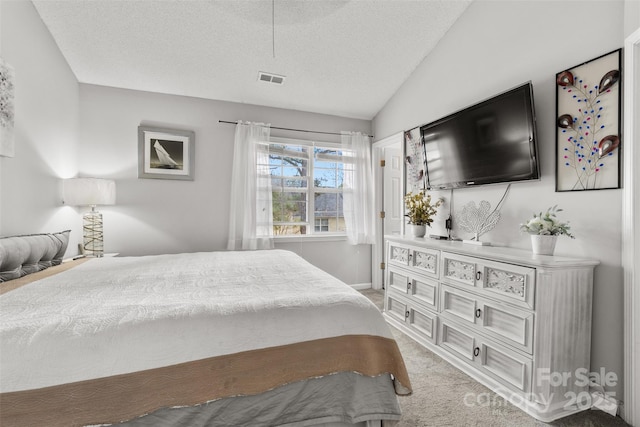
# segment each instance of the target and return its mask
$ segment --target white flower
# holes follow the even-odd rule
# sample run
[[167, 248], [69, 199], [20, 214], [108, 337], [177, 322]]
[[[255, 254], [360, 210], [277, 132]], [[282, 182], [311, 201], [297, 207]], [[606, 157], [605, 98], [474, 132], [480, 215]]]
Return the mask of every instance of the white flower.
[[557, 220], [556, 213], [562, 211], [562, 209], [558, 209], [557, 206], [550, 208], [544, 213], [534, 214], [532, 219], [524, 224], [521, 224], [521, 231], [532, 234], [545, 235], [565, 235], [574, 238], [574, 237], [570, 232], [570, 228], [568, 222], [564, 223]]

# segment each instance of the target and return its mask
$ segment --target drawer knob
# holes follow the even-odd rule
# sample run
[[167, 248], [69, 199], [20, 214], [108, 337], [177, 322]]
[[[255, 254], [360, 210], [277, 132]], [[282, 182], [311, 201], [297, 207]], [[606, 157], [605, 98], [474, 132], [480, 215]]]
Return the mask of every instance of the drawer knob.
[[408, 280], [407, 283], [407, 291], [411, 291], [412, 285], [411, 281]]
[[476, 311], [476, 315], [475, 313], [476, 318], [480, 318], [482, 313], [481, 309], [479, 307]]
[[408, 319], [410, 315], [410, 312], [407, 310], [405, 313], [405, 318]]
[[483, 274], [479, 271], [477, 271], [476, 274], [476, 280], [480, 280], [482, 275]]
[[480, 353], [480, 349], [479, 347], [475, 347], [473, 353], [476, 358]]

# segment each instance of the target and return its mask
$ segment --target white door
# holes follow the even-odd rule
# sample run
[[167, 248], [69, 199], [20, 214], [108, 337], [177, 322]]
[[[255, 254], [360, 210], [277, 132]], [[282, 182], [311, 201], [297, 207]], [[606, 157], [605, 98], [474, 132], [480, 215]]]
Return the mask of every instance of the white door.
[[402, 161], [403, 155], [401, 146], [390, 146], [384, 148], [384, 156], [385, 162], [383, 192], [383, 209], [385, 213], [383, 224], [383, 228], [384, 234], [402, 234], [403, 215], [402, 202], [403, 204], [402, 189], [403, 176]]
[[[402, 195], [403, 191], [403, 169], [402, 132], [373, 143], [373, 152], [376, 207], [376, 242], [372, 250], [372, 289], [382, 289], [384, 281], [384, 271], [382, 267], [384, 260], [384, 234], [402, 233], [403, 219]], [[385, 212], [385, 218], [381, 218], [380, 212]], [[381, 166], [383, 160], [385, 167]]]

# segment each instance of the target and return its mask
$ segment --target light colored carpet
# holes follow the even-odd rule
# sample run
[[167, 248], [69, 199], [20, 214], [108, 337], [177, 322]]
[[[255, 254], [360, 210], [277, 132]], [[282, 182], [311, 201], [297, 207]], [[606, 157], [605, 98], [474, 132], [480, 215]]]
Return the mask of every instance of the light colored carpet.
[[[543, 426], [566, 427], [594, 427], [629, 426], [622, 419], [598, 410], [589, 410], [549, 423], [540, 422], [509, 403], [393, 327], [392, 331], [402, 353], [409, 373], [413, 388], [413, 395], [399, 398], [403, 414], [398, 427], [424, 427], [429, 426], [446, 427], [450, 426], [461, 427], [471, 426], [510, 427], [536, 427]], [[382, 310], [383, 304], [383, 292], [375, 290], [363, 290], [362, 293], [369, 298]]]

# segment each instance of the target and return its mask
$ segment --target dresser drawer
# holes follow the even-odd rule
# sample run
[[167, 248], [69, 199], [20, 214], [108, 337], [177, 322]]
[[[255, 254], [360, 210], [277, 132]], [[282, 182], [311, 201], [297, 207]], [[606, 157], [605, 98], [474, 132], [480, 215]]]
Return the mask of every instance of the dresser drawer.
[[406, 267], [410, 270], [418, 274], [422, 274], [434, 278], [439, 278], [440, 255], [440, 251], [392, 242], [389, 242], [387, 249], [388, 264], [397, 266]]
[[440, 304], [442, 316], [461, 322], [478, 331], [514, 347], [531, 355], [533, 348], [534, 317], [533, 312], [516, 308], [500, 302], [481, 297], [473, 293], [444, 284], [440, 288], [441, 300]]
[[437, 326], [437, 314], [428, 310], [405, 299], [407, 297], [398, 295], [394, 292], [390, 291], [386, 293], [385, 302], [385, 311], [387, 315], [397, 321], [402, 323], [405, 328], [415, 333], [420, 337], [434, 344], [436, 340]]
[[388, 288], [394, 292], [406, 295], [413, 302], [423, 305], [427, 308], [437, 312], [439, 299], [438, 297], [439, 281], [413, 273], [403, 268], [390, 266], [388, 270], [387, 283]]
[[406, 301], [398, 297], [391, 292], [387, 292], [385, 295], [385, 300], [384, 309], [387, 315], [396, 320], [404, 323], [407, 317], [406, 313], [408, 312], [408, 305]]
[[447, 282], [470, 287], [475, 288], [477, 267], [478, 260], [474, 258], [443, 252], [442, 255], [442, 280]]
[[410, 278], [410, 287], [409, 292], [411, 299], [435, 311], [438, 311], [439, 300], [438, 296], [439, 292], [439, 282], [434, 280], [418, 276], [414, 278]]
[[480, 370], [484, 372], [501, 383], [517, 391], [525, 393], [524, 397], [530, 400], [532, 396], [530, 392], [531, 388], [532, 370], [532, 360], [522, 356], [500, 345], [489, 340], [483, 340], [480, 344], [480, 352], [478, 360], [480, 366]]
[[461, 255], [442, 252], [442, 277], [444, 282], [468, 288], [485, 294], [491, 297], [528, 309], [534, 309], [536, 269]]
[[410, 250], [408, 246], [406, 245], [393, 242], [388, 242], [387, 251], [387, 260], [388, 264], [392, 265], [409, 266], [409, 258]]
[[439, 321], [439, 346], [457, 358], [470, 364], [480, 371], [509, 388], [519, 392], [526, 393], [525, 398], [530, 399], [532, 371], [532, 359], [521, 355], [487, 338], [470, 333], [469, 328], [441, 317]]
[[435, 344], [437, 331], [437, 315], [421, 308], [417, 306], [409, 305], [409, 314], [407, 321], [409, 328], [427, 340]]
[[408, 294], [410, 289], [410, 283], [409, 274], [407, 271], [392, 267], [388, 267], [387, 284], [387, 288], [403, 294]]
[[442, 317], [440, 320], [438, 345], [457, 357], [470, 362], [474, 362], [474, 349], [477, 348], [475, 335], [469, 332], [468, 328], [460, 327], [454, 323]]
[[440, 251], [423, 248], [411, 248], [410, 251], [409, 267], [419, 273], [436, 278], [440, 277], [438, 276]]

